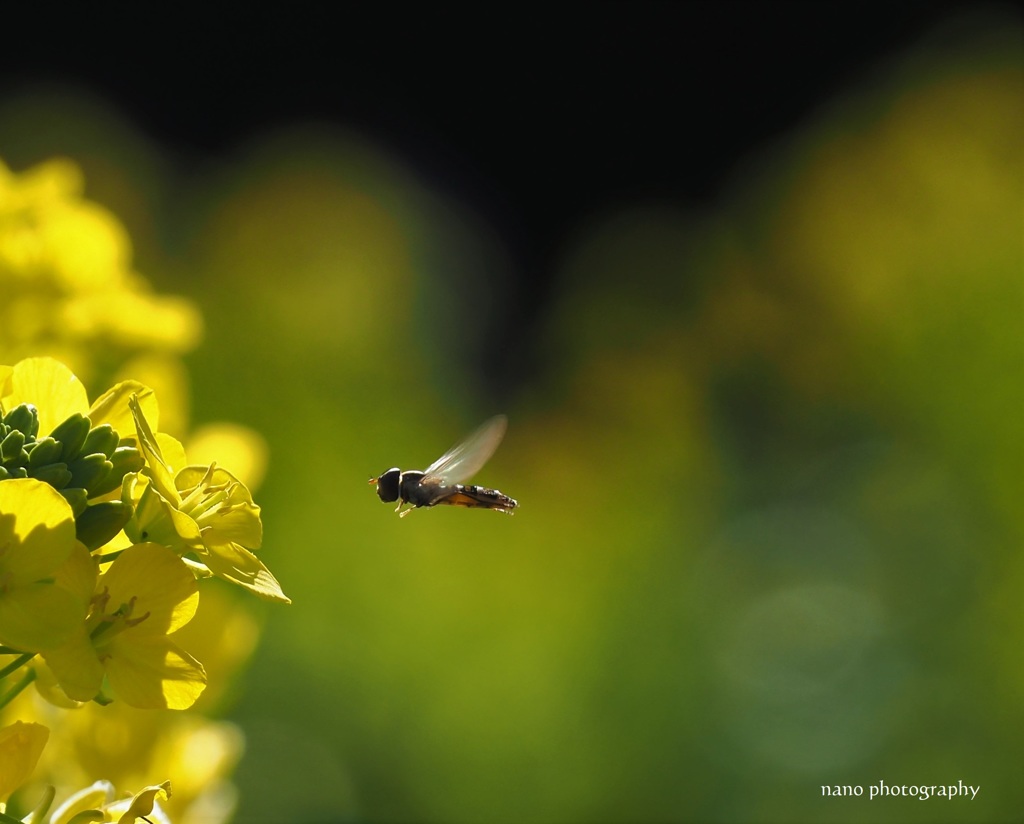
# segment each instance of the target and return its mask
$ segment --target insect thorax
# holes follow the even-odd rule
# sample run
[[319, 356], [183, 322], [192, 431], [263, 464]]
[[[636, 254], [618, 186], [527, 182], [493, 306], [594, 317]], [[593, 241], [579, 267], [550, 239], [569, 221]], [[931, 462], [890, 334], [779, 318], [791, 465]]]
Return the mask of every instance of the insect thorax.
[[424, 488], [420, 483], [425, 473], [421, 471], [404, 471], [401, 476], [400, 493], [401, 499], [414, 506], [428, 506], [433, 503], [436, 496], [436, 488]]

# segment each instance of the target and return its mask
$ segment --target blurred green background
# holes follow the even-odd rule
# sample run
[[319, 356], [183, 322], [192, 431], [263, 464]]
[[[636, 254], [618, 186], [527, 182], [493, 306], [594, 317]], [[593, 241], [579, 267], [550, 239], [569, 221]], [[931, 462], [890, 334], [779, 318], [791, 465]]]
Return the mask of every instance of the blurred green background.
[[[752, 148], [714, 198], [700, 203], [633, 195], [586, 215], [559, 242], [542, 312], [521, 330], [535, 366], [518, 385], [494, 390], [487, 368], [508, 358], [491, 334], [503, 302], [524, 286], [514, 252], [471, 201], [434, 186], [397, 152], [360, 130], [307, 122], [260, 133], [210, 164], [183, 164], [102, 98], [76, 88], [9, 88], [0, 99], [0, 155], [16, 170], [60, 152], [84, 165], [89, 195], [113, 208], [132, 234], [138, 267], [163, 291], [191, 296], [205, 312], [206, 342], [190, 359], [194, 420], [234, 419], [261, 431], [270, 446], [269, 474], [258, 494], [266, 532], [262, 555], [295, 603], [261, 610], [266, 633], [226, 712], [246, 733], [238, 822], [1016, 821], [1024, 808], [1024, 656], [1024, 483], [1024, 253], [1022, 249], [1024, 94], [1020, 20], [1005, 10], [945, 27], [908, 50], [876, 62], [772, 144]], [[365, 482], [388, 467], [421, 468], [494, 412], [509, 414], [509, 435], [477, 480], [521, 501], [514, 517], [442, 507], [398, 519]], [[866, 798], [876, 783], [981, 786], [977, 799]], [[863, 785], [864, 798], [822, 799], [822, 785]]]

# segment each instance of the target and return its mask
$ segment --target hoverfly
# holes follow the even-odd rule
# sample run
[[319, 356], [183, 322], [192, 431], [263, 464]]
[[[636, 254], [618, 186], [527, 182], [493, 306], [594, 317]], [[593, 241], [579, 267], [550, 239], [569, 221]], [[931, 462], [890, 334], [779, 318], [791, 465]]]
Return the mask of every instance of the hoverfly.
[[[507, 427], [507, 418], [502, 414], [488, 420], [470, 435], [452, 447], [424, 471], [402, 471], [397, 467], [389, 469], [378, 477], [369, 479], [369, 484], [376, 484], [378, 497], [385, 503], [399, 501], [396, 511], [402, 518], [415, 508], [435, 506], [439, 504], [490, 509], [509, 514], [519, 505], [515, 500], [496, 490], [475, 485], [462, 485], [462, 481], [468, 479], [480, 469], [492, 455], [502, 439]], [[405, 505], [411, 507], [402, 511]]]

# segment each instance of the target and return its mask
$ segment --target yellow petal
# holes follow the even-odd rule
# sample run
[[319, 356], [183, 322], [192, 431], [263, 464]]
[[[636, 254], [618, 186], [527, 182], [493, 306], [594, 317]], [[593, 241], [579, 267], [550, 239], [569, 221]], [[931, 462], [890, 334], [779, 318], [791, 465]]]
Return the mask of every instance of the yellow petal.
[[49, 729], [39, 724], [18, 722], [0, 729], [0, 802], [5, 802], [14, 791], [31, 776], [49, 736]]
[[55, 572], [55, 583], [59, 586], [75, 595], [83, 605], [83, 614], [94, 593], [98, 572], [97, 564], [85, 546], [76, 540], [71, 552], [63, 564]]
[[[207, 545], [235, 542], [253, 550], [262, 544], [262, 525], [260, 517], [260, 507], [254, 504], [249, 490], [231, 473], [219, 467], [209, 466], [189, 466], [180, 471], [175, 477], [176, 486], [183, 496], [183, 509], [194, 516], [202, 529], [203, 543]], [[228, 491], [228, 498], [207, 509], [209, 497], [222, 494], [210, 491], [219, 487]]]
[[74, 412], [86, 413], [89, 405], [85, 387], [67, 366], [51, 358], [28, 358], [16, 364], [10, 377], [10, 392], [2, 400], [6, 410], [23, 403], [32, 403], [38, 408], [40, 435], [45, 435]]
[[164, 636], [140, 640], [130, 638], [130, 633], [124, 633], [112, 641], [107, 650], [106, 672], [113, 692], [129, 706], [141, 709], [186, 709], [194, 703], [205, 688], [206, 674], [199, 662]]
[[44, 652], [43, 657], [47, 665], [66, 695], [74, 701], [89, 701], [97, 695], [101, 688], [104, 670], [83, 623], [66, 643], [55, 649]]
[[236, 543], [229, 543], [208, 548], [201, 558], [207, 567], [216, 575], [238, 584], [265, 599], [285, 603], [292, 603], [284, 594], [277, 580], [255, 555]]
[[147, 787], [134, 796], [128, 809], [118, 820], [118, 824], [135, 824], [138, 818], [147, 816], [153, 812], [154, 804], [159, 800], [167, 800], [170, 796], [170, 781], [166, 781], [161, 784]]
[[42, 582], [25, 585], [0, 594], [0, 643], [18, 650], [35, 652], [54, 648], [65, 642], [85, 617], [81, 602], [74, 594], [52, 583]]
[[128, 402], [131, 396], [136, 394], [140, 406], [151, 426], [156, 429], [159, 427], [159, 411], [155, 394], [152, 389], [136, 381], [122, 381], [114, 386], [95, 401], [88, 413], [94, 427], [108, 422], [122, 438], [133, 436], [137, 430]]
[[33, 479], [9, 479], [0, 484], [0, 581], [5, 589], [36, 581], [49, 576], [67, 559], [75, 542], [75, 526], [73, 513], [67, 501], [49, 485]]
[[48, 703], [56, 707], [64, 709], [78, 709], [84, 702], [70, 698], [58, 680], [52, 669], [43, 658], [39, 657], [32, 661], [32, 666], [36, 674], [34, 684], [37, 694]]
[[139, 381], [153, 390], [160, 400], [159, 421], [150, 416], [148, 409], [143, 405], [147, 417], [158, 431], [180, 433], [188, 430], [191, 380], [188, 369], [180, 357], [167, 351], [148, 350], [131, 357], [121, 363], [116, 373], [116, 380], [130, 379]]
[[262, 542], [262, 525], [260, 515], [260, 507], [252, 504], [241, 504], [225, 508], [219, 508], [203, 518], [201, 522], [203, 543], [209, 546], [231, 543], [236, 543], [251, 549], [258, 549]]
[[70, 824], [74, 821], [94, 821], [98, 819], [92, 817], [77, 819], [79, 814], [98, 810], [113, 802], [116, 796], [114, 785], [105, 780], [99, 780], [90, 786], [77, 792], [72, 795], [54, 811], [50, 820], [51, 824]]
[[164, 432], [156, 432], [156, 441], [166, 464], [170, 467], [172, 474], [177, 469], [186, 465], [187, 461], [184, 447], [178, 440]]
[[[125, 527], [125, 532], [134, 542], [139, 543], [150, 541], [162, 544], [183, 553], [191, 550], [198, 551], [202, 549], [203, 543], [199, 527], [189, 515], [178, 510], [175, 505], [162, 497], [151, 484], [143, 487], [141, 495], [137, 501], [134, 515]], [[135, 484], [132, 494], [139, 487]]]
[[99, 587], [108, 589], [112, 610], [134, 599], [133, 618], [138, 618], [148, 613], [148, 617], [125, 632], [135, 637], [165, 635], [184, 625], [194, 616], [198, 603], [198, 585], [194, 576], [178, 555], [166, 547], [153, 543], [140, 543], [127, 548], [111, 565], [101, 578]]
[[147, 419], [137, 398], [129, 398], [129, 404], [133, 417], [140, 449], [143, 453], [147, 464], [147, 475], [152, 479], [152, 483], [161, 496], [176, 506], [180, 504], [180, 498], [174, 486], [171, 470], [163, 456], [153, 429]]

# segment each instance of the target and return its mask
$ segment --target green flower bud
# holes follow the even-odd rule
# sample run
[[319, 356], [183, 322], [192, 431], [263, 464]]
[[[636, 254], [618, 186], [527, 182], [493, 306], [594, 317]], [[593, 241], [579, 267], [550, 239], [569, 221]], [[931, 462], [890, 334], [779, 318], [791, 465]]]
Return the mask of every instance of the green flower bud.
[[37, 441], [30, 445], [29, 450], [28, 467], [31, 471], [42, 466], [60, 461], [62, 449], [62, 445], [51, 437], [47, 436], [41, 440]]
[[[56, 462], [32, 469], [31, 477], [49, 484], [59, 491], [65, 490], [72, 478], [72, 473], [68, 470], [67, 465], [62, 462]], [[21, 472], [26, 472], [22, 468]], [[26, 475], [21, 477], [27, 477], [27, 472]]]
[[95, 453], [79, 457], [68, 464], [71, 476], [68, 485], [85, 489], [91, 492], [93, 485], [102, 483], [108, 476], [113, 466], [102, 453]]
[[12, 429], [0, 443], [0, 461], [10, 464], [20, 465], [27, 461], [28, 455], [24, 449], [25, 439], [24, 433], [17, 429]]
[[50, 432], [50, 436], [62, 444], [61, 460], [68, 461], [79, 455], [91, 428], [91, 423], [87, 417], [79, 413], [74, 413]]
[[84, 489], [74, 487], [70, 488], [57, 489], [60, 493], [69, 503], [76, 518], [88, 507], [88, 495]]
[[100, 548], [118, 534], [131, 517], [133, 510], [132, 505], [117, 501], [109, 501], [88, 506], [76, 519], [76, 536], [89, 550]]
[[133, 446], [119, 446], [110, 457], [111, 468], [110, 473], [103, 481], [94, 483], [90, 491], [93, 497], [102, 496], [120, 487], [124, 476], [132, 472], [140, 471], [144, 466], [144, 458], [137, 448]]
[[29, 439], [34, 438], [38, 433], [39, 424], [37, 411], [35, 405], [23, 403], [10, 410], [4, 417], [2, 423], [11, 429], [20, 431]]
[[119, 444], [119, 436], [110, 424], [103, 424], [90, 430], [81, 449], [82, 454], [102, 453], [105, 457], [109, 458]]

